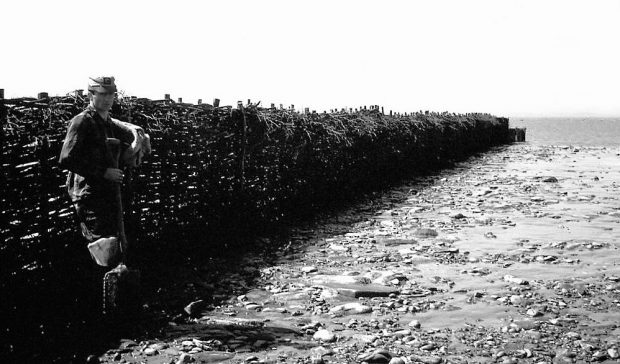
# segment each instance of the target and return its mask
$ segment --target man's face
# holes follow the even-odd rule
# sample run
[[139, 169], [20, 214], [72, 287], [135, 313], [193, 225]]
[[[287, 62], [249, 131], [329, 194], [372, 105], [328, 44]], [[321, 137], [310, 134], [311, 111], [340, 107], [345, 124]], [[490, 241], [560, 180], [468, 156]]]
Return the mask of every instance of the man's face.
[[116, 94], [115, 92], [98, 92], [96, 91], [92, 93], [92, 101], [94, 108], [98, 111], [104, 111], [106, 112], [110, 110], [113, 104]]

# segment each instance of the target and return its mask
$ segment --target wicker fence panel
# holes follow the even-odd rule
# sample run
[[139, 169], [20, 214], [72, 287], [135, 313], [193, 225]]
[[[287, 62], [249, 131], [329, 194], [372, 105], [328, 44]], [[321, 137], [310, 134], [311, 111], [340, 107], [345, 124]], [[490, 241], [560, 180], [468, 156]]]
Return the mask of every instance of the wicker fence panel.
[[[235, 108], [175, 103], [169, 100], [153, 100], [123, 97], [113, 106], [112, 116], [142, 126], [152, 138], [153, 154], [129, 174], [131, 182], [124, 191], [124, 197], [134, 202], [126, 206], [126, 226], [132, 246], [150, 254], [150, 259], [160, 259], [166, 251], [192, 249], [192, 254], [218, 254], [224, 244], [242, 244], [293, 218], [306, 216], [323, 207], [381, 187], [404, 176], [420, 173], [509, 141], [508, 120], [485, 114], [418, 113], [407, 115], [385, 115], [376, 108], [354, 112], [302, 113], [287, 109], [263, 108], [250, 104]], [[66, 172], [57, 163], [69, 120], [85, 108], [87, 100], [79, 94], [64, 97], [42, 98], [0, 99], [1, 144], [0, 203], [0, 311], [13, 318], [4, 333], [16, 337], [29, 337], [28, 345], [47, 345], [54, 333], [69, 333], [67, 322], [80, 319], [70, 313], [82, 307], [71, 298], [76, 295], [75, 278], [80, 259], [88, 254], [78, 231], [74, 213], [65, 189]], [[1, 349], [5, 350], [16, 342], [3, 339]], [[54, 302], [59, 312], [50, 312], [46, 302]], [[32, 299], [33, 291], [46, 300]]]
[[[300, 113], [293, 110], [262, 108], [250, 104], [238, 108], [183, 104], [165, 100], [122, 98], [113, 108], [113, 116], [142, 126], [152, 137], [153, 153], [140, 167], [133, 171], [131, 189], [126, 191], [133, 201], [127, 213], [127, 225], [134, 244], [147, 250], [174, 245], [212, 248], [231, 239], [265, 232], [264, 228], [313, 211], [332, 199], [347, 198], [407, 174], [428, 169], [508, 141], [508, 120], [485, 114], [464, 115], [428, 113], [386, 116], [376, 108], [356, 112]], [[2, 147], [1, 225], [2, 281], [7, 286], [5, 277], [34, 276], [57, 264], [63, 255], [83, 245], [78, 237], [74, 214], [65, 191], [66, 172], [59, 168], [57, 161], [69, 120], [84, 109], [88, 100], [77, 95], [38, 99], [28, 98], [3, 100]]]

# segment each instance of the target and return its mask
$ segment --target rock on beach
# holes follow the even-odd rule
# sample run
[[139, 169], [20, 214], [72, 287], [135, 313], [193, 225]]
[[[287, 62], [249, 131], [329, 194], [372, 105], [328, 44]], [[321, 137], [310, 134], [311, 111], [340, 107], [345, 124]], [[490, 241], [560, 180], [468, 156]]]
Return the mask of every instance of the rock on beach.
[[330, 309], [329, 313], [337, 313], [342, 312], [344, 313], [363, 314], [372, 312], [372, 307], [361, 304], [362, 303], [353, 302], [352, 303], [348, 303], [336, 306]]
[[336, 341], [336, 335], [329, 331], [324, 329], [320, 329], [314, 333], [313, 338], [318, 341], [320, 340], [321, 341], [329, 343]]

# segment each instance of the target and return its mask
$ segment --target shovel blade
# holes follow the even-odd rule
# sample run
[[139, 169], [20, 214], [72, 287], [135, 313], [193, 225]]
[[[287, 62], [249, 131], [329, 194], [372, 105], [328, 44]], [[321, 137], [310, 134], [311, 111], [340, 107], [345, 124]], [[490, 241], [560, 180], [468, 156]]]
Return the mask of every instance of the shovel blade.
[[121, 253], [120, 252], [118, 240], [116, 237], [110, 237], [106, 238], [101, 238], [94, 242], [89, 244], [87, 247], [92, 257], [98, 265], [106, 267], [115, 265], [119, 262]]

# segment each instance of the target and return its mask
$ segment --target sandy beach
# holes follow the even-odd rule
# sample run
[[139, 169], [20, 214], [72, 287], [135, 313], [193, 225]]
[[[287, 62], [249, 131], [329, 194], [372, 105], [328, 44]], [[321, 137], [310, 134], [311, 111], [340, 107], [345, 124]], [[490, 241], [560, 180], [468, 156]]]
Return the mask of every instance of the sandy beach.
[[[517, 363], [619, 361], [620, 321], [620, 271], [618, 251], [620, 213], [618, 148], [528, 145], [524, 143], [498, 148], [434, 175], [415, 179], [313, 225], [298, 229], [290, 241], [268, 257], [249, 256], [236, 263], [239, 270], [211, 281], [196, 279], [167, 290], [168, 295], [205, 298], [185, 308], [178, 305], [179, 314], [155, 337], [123, 340], [99, 359], [104, 362], [117, 361], [155, 363], [195, 362], [260, 363], [377, 363], [440, 362], [463, 363], [486, 362]], [[212, 272], [205, 266], [202, 276]]]

